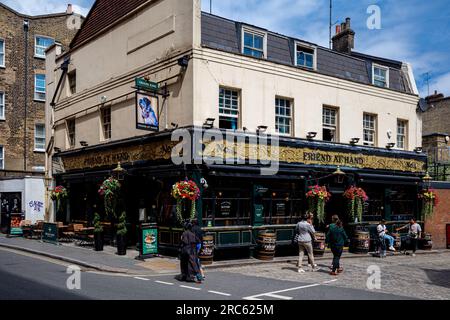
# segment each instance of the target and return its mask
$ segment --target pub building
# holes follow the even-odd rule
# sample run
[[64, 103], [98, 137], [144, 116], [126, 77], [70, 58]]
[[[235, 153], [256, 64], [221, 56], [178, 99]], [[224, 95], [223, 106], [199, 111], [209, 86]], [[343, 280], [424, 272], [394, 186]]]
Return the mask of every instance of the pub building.
[[[52, 187], [61, 185], [67, 188], [69, 196], [66, 208], [57, 212], [51, 202], [46, 213], [47, 220], [68, 223], [75, 221], [91, 221], [96, 211], [107, 220], [98, 190], [103, 180], [118, 173], [121, 181], [120, 205], [127, 214], [129, 245], [137, 244], [137, 227], [144, 221], [158, 224], [160, 250], [177, 249], [182, 230], [175, 214], [176, 201], [171, 195], [173, 183], [192, 178], [200, 188], [201, 196], [196, 205], [197, 218], [205, 231], [213, 235], [217, 255], [247, 253], [254, 247], [260, 231], [275, 230], [278, 245], [290, 244], [295, 225], [308, 209], [306, 196], [309, 186], [326, 186], [333, 196], [326, 206], [326, 220], [318, 228], [323, 230], [333, 214], [339, 214], [350, 231], [383, 218], [397, 225], [405, 223], [412, 216], [419, 217], [420, 203], [417, 196], [426, 170], [426, 156], [420, 152], [422, 119], [417, 110], [419, 98], [411, 64], [355, 52], [355, 35], [349, 19], [337, 27], [332, 49], [245, 23], [202, 12], [200, 0], [131, 0], [121, 5], [105, 0], [97, 0], [66, 52], [57, 43], [46, 51], [46, 74], [47, 84], [46, 119], [47, 141], [46, 178], [52, 181]], [[360, 186], [367, 192], [369, 199], [364, 208], [361, 222], [348, 217], [343, 193], [351, 186]], [[189, 131], [191, 137], [182, 141], [192, 146], [192, 152], [184, 154], [184, 163], [172, 161], [180, 140], [171, 138], [178, 128]], [[209, 128], [235, 135], [234, 143], [224, 145], [206, 138]], [[272, 157], [274, 149], [280, 166], [274, 175], [261, 174], [269, 153]], [[279, 138], [279, 148], [261, 143], [266, 135]], [[203, 156], [198, 151], [214, 149], [214, 154]]]

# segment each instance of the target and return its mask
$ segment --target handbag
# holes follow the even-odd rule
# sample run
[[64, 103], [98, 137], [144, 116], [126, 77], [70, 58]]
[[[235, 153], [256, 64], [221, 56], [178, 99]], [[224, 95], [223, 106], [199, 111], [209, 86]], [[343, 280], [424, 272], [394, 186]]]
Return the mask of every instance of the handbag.
[[297, 233], [295, 234], [294, 235], [294, 236], [292, 240], [292, 245], [298, 245], [299, 241], [299, 236], [301, 236]]

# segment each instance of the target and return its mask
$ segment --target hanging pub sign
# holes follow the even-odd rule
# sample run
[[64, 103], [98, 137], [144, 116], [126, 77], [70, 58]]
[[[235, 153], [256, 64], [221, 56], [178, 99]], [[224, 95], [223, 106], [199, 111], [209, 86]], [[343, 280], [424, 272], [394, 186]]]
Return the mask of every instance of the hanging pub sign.
[[143, 130], [154, 131], [159, 131], [159, 101], [158, 97], [152, 94], [136, 92], [136, 123], [137, 129]]
[[140, 90], [156, 92], [159, 90], [159, 85], [158, 83], [149, 81], [143, 78], [136, 78], [135, 81], [136, 88]]

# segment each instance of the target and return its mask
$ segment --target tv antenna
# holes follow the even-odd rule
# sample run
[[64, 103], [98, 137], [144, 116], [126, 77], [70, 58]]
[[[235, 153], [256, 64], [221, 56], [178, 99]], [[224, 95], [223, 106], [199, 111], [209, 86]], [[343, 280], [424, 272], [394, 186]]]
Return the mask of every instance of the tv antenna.
[[332, 49], [332, 30], [333, 26], [337, 24], [340, 21], [337, 21], [333, 23], [333, 0], [330, 0], [330, 8], [329, 25], [329, 48]]
[[212, 0], [210, 0], [210, 14], [212, 14]]
[[428, 91], [428, 95], [426, 96], [430, 96], [430, 81], [431, 77], [430, 76], [430, 72], [427, 72], [422, 75], [425, 76], [425, 81], [427, 85]]

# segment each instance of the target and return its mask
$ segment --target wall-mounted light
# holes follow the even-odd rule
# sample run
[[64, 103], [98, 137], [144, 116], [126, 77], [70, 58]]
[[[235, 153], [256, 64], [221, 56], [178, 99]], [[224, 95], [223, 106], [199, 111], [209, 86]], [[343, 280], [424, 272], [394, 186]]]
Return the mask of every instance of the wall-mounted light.
[[312, 140], [312, 139], [316, 138], [317, 134], [317, 132], [308, 132], [307, 137], [308, 140]]
[[361, 138], [353, 138], [350, 140], [350, 144], [353, 145], [355, 145], [359, 143], [360, 139]]
[[60, 153], [62, 150], [60, 148], [56, 147], [54, 149], [55, 154], [56, 153]]
[[212, 129], [214, 126], [215, 119], [213, 118], [208, 118], [203, 125], [203, 127], [204, 127], [208, 129]]
[[446, 143], [448, 144], [450, 141], [450, 136], [446, 136], [445, 139]]
[[258, 126], [257, 129], [257, 134], [264, 133], [267, 131], [268, 127], [266, 126]]
[[422, 147], [418, 147], [414, 149], [415, 152], [419, 154], [423, 152], [423, 148]]
[[387, 149], [390, 150], [394, 148], [396, 144], [394, 143], [388, 143], [386, 146]]
[[100, 99], [101, 103], [103, 104], [107, 102], [107, 97], [106, 96], [102, 96]]
[[189, 65], [190, 57], [187, 55], [183, 56], [183, 57], [178, 59], [178, 65], [182, 67], [183, 69], [187, 69], [188, 65]]
[[173, 123], [172, 121], [171, 125], [173, 129], [178, 129], [179, 125], [177, 123]]
[[80, 145], [83, 147], [87, 147], [90, 145], [85, 141], [80, 141]]

